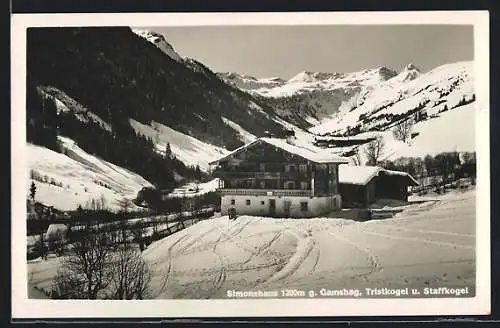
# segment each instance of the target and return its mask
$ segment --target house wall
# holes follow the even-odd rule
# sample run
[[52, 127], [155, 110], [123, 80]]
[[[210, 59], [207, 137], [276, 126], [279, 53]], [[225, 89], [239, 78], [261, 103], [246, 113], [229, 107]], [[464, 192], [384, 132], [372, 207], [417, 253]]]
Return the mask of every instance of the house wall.
[[224, 188], [235, 189], [274, 189], [278, 190], [291, 189], [312, 190], [316, 197], [338, 195], [338, 163], [319, 164], [307, 160], [295, 154], [290, 153], [265, 143], [257, 143], [219, 162], [219, 166], [214, 171], [214, 175], [222, 179]]
[[[334, 210], [339, 210], [342, 206], [341, 194], [332, 196], [320, 197], [300, 197], [296, 196], [292, 197], [254, 196], [226, 195], [222, 196], [221, 205], [221, 209], [222, 215], [227, 215], [229, 208], [235, 207], [237, 215], [271, 216], [270, 209], [270, 199], [274, 199], [276, 203], [274, 216], [279, 217], [293, 217], [297, 218], [306, 217], [313, 217], [327, 214]], [[285, 207], [285, 201], [290, 201], [290, 208], [289, 215], [286, 214]], [[301, 202], [307, 202], [307, 211], [302, 211]], [[250, 200], [250, 205], [247, 205], [247, 200]], [[235, 204], [231, 204], [231, 200], [234, 200]]]
[[384, 198], [401, 200], [406, 201], [408, 200], [408, 178], [403, 176], [396, 176], [382, 175], [377, 177], [376, 196], [378, 198]]
[[365, 193], [365, 185], [345, 184], [341, 183], [343, 184], [339, 184], [339, 190], [342, 197], [344, 207], [353, 207], [364, 206], [363, 201]]

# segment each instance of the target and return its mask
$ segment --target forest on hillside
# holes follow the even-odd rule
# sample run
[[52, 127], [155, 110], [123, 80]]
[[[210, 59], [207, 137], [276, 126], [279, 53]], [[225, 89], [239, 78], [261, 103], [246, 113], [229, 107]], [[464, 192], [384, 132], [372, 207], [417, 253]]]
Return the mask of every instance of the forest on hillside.
[[161, 189], [172, 189], [177, 185], [174, 176], [174, 171], [188, 180], [202, 180], [207, 176], [197, 167], [189, 167], [170, 154], [166, 156], [155, 151], [153, 140], [137, 134], [127, 122], [118, 120], [113, 126], [113, 130], [109, 131], [105, 129], [96, 121], [83, 122], [70, 112], [63, 112], [57, 113], [57, 107], [53, 98], [39, 92], [34, 81], [29, 74], [27, 86], [27, 142], [46, 147], [55, 151], [62, 151], [58, 145], [57, 136], [61, 135], [69, 137], [75, 141], [84, 150], [114, 164], [118, 165], [137, 173]]
[[54, 87], [64, 92], [107, 122], [115, 129], [128, 133], [125, 127], [130, 117], [144, 124], [149, 124], [153, 121], [158, 122], [184, 133], [213, 144], [233, 149], [242, 145], [237, 132], [223, 122], [221, 115], [238, 124], [254, 135], [263, 136], [265, 132], [280, 133], [283, 127], [272, 119], [273, 112], [251, 96], [226, 84], [215, 74], [199, 63], [188, 62], [180, 63], [172, 59], [151, 43], [136, 35], [127, 27], [84, 27], [82, 28], [29, 28], [27, 35], [27, 70], [40, 85]]

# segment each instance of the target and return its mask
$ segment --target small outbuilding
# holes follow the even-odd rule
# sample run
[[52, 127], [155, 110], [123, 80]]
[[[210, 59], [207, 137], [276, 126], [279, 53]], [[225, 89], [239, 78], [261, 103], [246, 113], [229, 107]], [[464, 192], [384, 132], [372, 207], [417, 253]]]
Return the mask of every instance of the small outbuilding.
[[404, 201], [408, 201], [408, 186], [418, 186], [418, 182], [408, 173], [399, 171], [387, 170], [381, 167], [373, 166], [358, 166], [343, 164], [339, 166], [339, 190], [343, 200], [344, 207], [366, 207], [374, 202], [378, 199], [392, 199]]

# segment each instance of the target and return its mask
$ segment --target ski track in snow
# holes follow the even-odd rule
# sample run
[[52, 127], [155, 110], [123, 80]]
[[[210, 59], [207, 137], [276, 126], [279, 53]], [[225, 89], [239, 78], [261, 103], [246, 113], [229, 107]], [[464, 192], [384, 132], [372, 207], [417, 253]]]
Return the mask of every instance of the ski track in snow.
[[[261, 217], [240, 216], [235, 220], [229, 220], [227, 216], [217, 217], [196, 223], [170, 236], [151, 244], [143, 253], [146, 262], [150, 264], [153, 274], [153, 290], [156, 298], [220, 298], [228, 289], [235, 288], [241, 290], [271, 290], [283, 288], [317, 288], [325, 285], [350, 287], [350, 283], [369, 284], [375, 287], [408, 280], [415, 282], [432, 281], [445, 284], [437, 277], [447, 272], [451, 278], [460, 276], [464, 279], [473, 279], [468, 272], [473, 272], [475, 241], [473, 221], [474, 217], [475, 191], [460, 194], [441, 196], [439, 201], [409, 205], [393, 218], [362, 222], [331, 218], [293, 219], [276, 219]], [[29, 264], [33, 285], [49, 283], [50, 277], [44, 271], [43, 263], [34, 262]], [[457, 217], [457, 208], [461, 214]]]
[[[264, 290], [312, 281], [321, 277], [352, 279], [361, 279], [366, 282], [371, 281], [370, 275], [381, 273], [385, 269], [384, 259], [379, 256], [378, 242], [369, 244], [363, 236], [403, 242], [408, 247], [424, 246], [449, 248], [456, 251], [465, 250], [474, 250], [474, 245], [436, 239], [439, 235], [445, 238], [462, 238], [466, 241], [476, 237], [472, 234], [431, 229], [422, 229], [403, 226], [408, 224], [431, 221], [425, 214], [429, 211], [454, 209], [454, 199], [443, 202], [436, 201], [413, 205], [403, 211], [414, 212], [410, 219], [400, 213], [398, 217], [384, 221], [375, 221], [361, 222], [312, 219], [317, 221], [249, 217], [243, 216], [231, 222], [226, 216], [204, 222], [210, 229], [204, 228], [192, 237], [184, 234], [169, 250], [174, 250], [169, 263], [167, 272], [186, 273], [185, 271], [176, 271], [175, 265], [176, 257], [210, 250], [216, 260], [213, 267], [202, 269], [201, 274], [211, 279], [209, 290], [206, 298], [217, 297], [228, 281], [236, 281], [238, 274], [255, 272], [260, 278], [247, 282], [247, 289]], [[323, 247], [330, 247], [328, 240], [319, 236], [331, 236], [341, 244], [333, 243], [331, 247], [343, 245], [354, 250], [362, 254], [366, 264], [354, 259], [352, 268], [338, 263], [332, 263], [327, 254], [323, 255]], [[292, 252], [287, 255], [278, 252], [272, 248], [287, 235], [297, 242]], [[223, 249], [227, 250], [227, 244], [246, 253], [248, 257], [235, 262], [227, 261]], [[250, 243], [250, 238], [269, 234], [270, 238], [255, 246]], [[467, 259], [450, 259], [439, 263], [453, 265], [472, 262]], [[278, 269], [266, 278], [258, 274], [259, 270], [273, 268]], [[265, 256], [272, 258], [262, 265], [252, 263]], [[203, 238], [214, 234], [218, 235], [215, 240], [203, 242]], [[266, 224], [266, 231], [253, 231]], [[421, 217], [418, 221], [414, 218], [419, 212]], [[403, 231], [412, 236], [400, 235]], [[391, 261], [389, 268], [394, 269], [394, 265]]]
[[368, 272], [358, 274], [358, 276], [365, 278], [372, 273], [382, 271], [383, 267], [378, 258], [370, 248], [364, 247], [357, 243], [345, 237], [338, 233], [334, 233], [333, 231], [328, 230], [325, 232], [337, 239], [352, 246], [366, 255], [369, 263], [370, 268]]

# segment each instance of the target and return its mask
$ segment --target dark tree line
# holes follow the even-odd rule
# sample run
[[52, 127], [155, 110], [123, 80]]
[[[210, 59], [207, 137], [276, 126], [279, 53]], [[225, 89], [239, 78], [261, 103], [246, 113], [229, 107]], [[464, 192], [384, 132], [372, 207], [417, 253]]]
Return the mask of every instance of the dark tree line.
[[41, 94], [36, 87], [35, 81], [28, 74], [26, 93], [26, 112], [27, 116], [26, 125], [27, 141], [34, 144], [46, 147], [53, 150], [57, 150], [57, 135], [58, 121], [57, 108], [54, 100], [50, 97]]
[[221, 199], [220, 195], [215, 192], [210, 192], [194, 197], [163, 198], [164, 193], [156, 189], [145, 187], [137, 194], [136, 202], [139, 203], [145, 202], [152, 209], [157, 212], [165, 213], [177, 213], [186, 210], [189, 206], [193, 206], [195, 208], [199, 208], [203, 206], [209, 206], [220, 207]]
[[428, 155], [423, 158], [417, 157], [402, 157], [392, 161], [385, 161], [380, 164], [386, 169], [402, 171], [406, 172], [418, 179], [422, 179], [426, 177], [439, 177], [445, 182], [451, 179], [451, 175], [455, 178], [466, 177], [472, 178], [473, 183], [475, 183], [476, 171], [476, 156], [475, 152], [466, 152], [462, 153], [454, 152], [443, 152], [434, 156]]
[[127, 121], [116, 120], [113, 125], [113, 131], [110, 132], [104, 129], [96, 122], [83, 123], [71, 113], [61, 113], [60, 116], [61, 125], [60, 130], [61, 134], [69, 136], [77, 142], [79, 147], [89, 153], [94, 154], [105, 160], [128, 169], [139, 174], [147, 180], [153, 183], [159, 188], [166, 189], [175, 187], [174, 171], [188, 179], [200, 177], [201, 173], [194, 168], [186, 167], [183, 162], [171, 156], [165, 156], [156, 152], [154, 143], [152, 139], [141, 135], [137, 135]]

